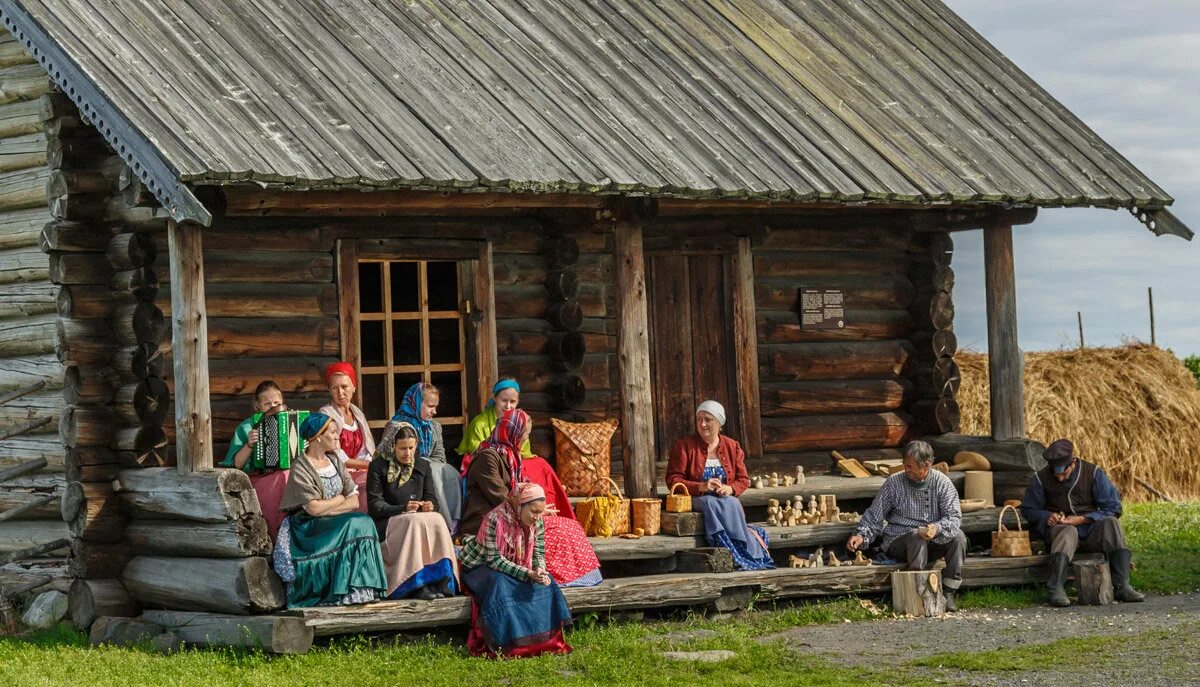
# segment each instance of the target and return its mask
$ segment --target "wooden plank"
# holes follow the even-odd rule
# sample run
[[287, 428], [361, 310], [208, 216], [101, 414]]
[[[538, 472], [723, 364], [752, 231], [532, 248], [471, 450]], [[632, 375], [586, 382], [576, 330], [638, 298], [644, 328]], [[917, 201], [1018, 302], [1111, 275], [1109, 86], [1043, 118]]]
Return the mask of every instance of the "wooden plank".
[[[690, 330], [680, 338], [692, 345], [693, 367], [690, 371], [696, 404], [709, 399], [717, 400], [725, 407], [727, 419], [722, 431], [730, 436], [741, 437], [741, 425], [738, 411], [735, 372], [735, 348], [733, 340], [732, 291], [727, 268], [728, 256], [716, 254], [688, 256], [691, 282], [685, 291], [692, 296], [692, 318]], [[682, 436], [693, 433], [695, 404], [686, 415], [689, 422], [688, 430]], [[671, 336], [679, 336], [678, 324], [670, 328]]]
[[768, 452], [797, 451], [824, 449], [843, 449], [863, 447], [895, 447], [914, 437], [915, 430], [906, 416], [893, 412], [845, 415], [802, 416], [789, 418], [769, 418], [763, 422], [764, 450]]
[[694, 428], [694, 412], [697, 405], [692, 372], [694, 368], [693, 349], [690, 337], [676, 335], [676, 331], [693, 329], [693, 300], [689, 289], [691, 281], [690, 260], [686, 255], [663, 255], [647, 256], [648, 317], [654, 335], [650, 337], [654, 411], [655, 445], [659, 453], [655, 460], [663, 460], [676, 440], [691, 433]]
[[200, 226], [192, 223], [176, 223], [172, 221], [168, 225], [172, 304], [172, 354], [174, 362], [174, 395], [176, 430], [176, 459], [179, 472], [185, 475], [194, 471], [211, 469], [213, 465], [212, 424], [209, 402], [208, 336], [204, 289], [205, 267]]
[[849, 309], [845, 311], [845, 328], [820, 330], [801, 328], [799, 314], [795, 311], [766, 311], [759, 307], [757, 324], [758, 338], [760, 344], [781, 343], [790, 343], [846, 340], [850, 341], [867, 340], [902, 339], [908, 337], [913, 331], [915, 324], [912, 315], [906, 310], [863, 310]]
[[[337, 266], [338, 311], [340, 326], [340, 337], [339, 342], [340, 360], [350, 363], [356, 371], [361, 367], [361, 338], [360, 325], [358, 317], [360, 305], [357, 241], [345, 239], [337, 240], [336, 254]], [[363, 403], [363, 391], [360, 383], [355, 390], [355, 403], [361, 407]]]
[[496, 311], [495, 266], [492, 241], [479, 243], [471, 284], [472, 299], [478, 312], [470, 320], [474, 334], [474, 352], [477, 375], [477, 398], [480, 405], [479, 412], [491, 397], [491, 386], [499, 376], [497, 324], [499, 318]]
[[754, 294], [755, 265], [753, 259], [751, 243], [749, 237], [738, 237], [737, 253], [734, 259], [733, 292], [733, 324], [735, 387], [741, 425], [740, 437], [742, 445], [748, 456], [761, 456], [763, 451], [761, 419], [762, 415], [758, 359], [757, 318]]
[[[337, 318], [319, 318], [215, 318], [208, 320], [208, 354], [210, 358], [223, 357], [280, 357], [287, 356], [310, 357], [333, 357], [339, 353], [340, 327]], [[162, 355], [169, 356], [174, 345], [164, 342], [161, 351]]]
[[[248, 318], [322, 317], [338, 315], [337, 289], [334, 284], [314, 283], [283, 284], [277, 283], [230, 283], [216, 284], [209, 282], [205, 287], [206, 308], [209, 318], [243, 317]], [[160, 291], [155, 302], [167, 317], [171, 314], [169, 292]]]
[[21, 282], [0, 285], [0, 318], [40, 315], [56, 311], [57, 307], [58, 287], [48, 281], [39, 282]]
[[767, 310], [797, 310], [800, 287], [841, 289], [844, 293], [846, 308], [854, 310], [892, 310], [909, 308], [916, 296], [916, 291], [908, 277], [903, 274], [881, 273], [868, 275], [825, 275], [758, 278], [755, 284], [755, 299], [757, 307]]
[[40, 100], [27, 100], [0, 105], [0, 138], [6, 138], [36, 133], [45, 130], [40, 112], [41, 106]]
[[[312, 283], [327, 283], [333, 281], [334, 271], [333, 256], [328, 252], [304, 251], [261, 251], [208, 249], [203, 257], [206, 265], [205, 278], [207, 284], [250, 283], [280, 283], [289, 284]], [[164, 284], [172, 279], [167, 275], [159, 275]]]
[[789, 381], [831, 379], [884, 379], [902, 376], [909, 370], [914, 353], [911, 343], [905, 340], [887, 341], [805, 343], [759, 347], [760, 369], [763, 381]]
[[649, 363], [649, 330], [645, 266], [642, 244], [642, 229], [639, 224], [623, 221], [615, 226], [617, 303], [619, 324], [618, 331], [618, 380], [621, 403], [621, 431], [626, 495], [637, 498], [651, 495], [654, 485], [655, 446], [653, 412], [654, 408]]
[[410, 238], [397, 239], [372, 238], [357, 240], [357, 250], [360, 259], [381, 259], [398, 260], [402, 259], [425, 260], [448, 260], [453, 261], [478, 259], [480, 241], [443, 238], [420, 239]]
[[587, 194], [555, 193], [540, 194], [431, 192], [415, 191], [377, 191], [370, 193], [355, 191], [307, 191], [303, 193], [291, 193], [246, 186], [230, 186], [225, 189], [226, 213], [230, 216], [308, 216], [316, 214], [349, 217], [385, 217], [409, 214], [433, 214], [444, 210], [466, 211], [507, 210], [519, 208], [600, 208], [604, 202], [603, 197]]
[[985, 292], [988, 332], [988, 356], [991, 427], [992, 437], [998, 440], [1025, 437], [1023, 378], [1024, 360], [1018, 344], [1016, 304], [1016, 291], [1011, 226], [997, 225], [984, 229]]
[[866, 412], [895, 411], [903, 408], [906, 398], [910, 398], [913, 390], [911, 382], [903, 378], [893, 379], [829, 380], [790, 382], [774, 382], [762, 385], [761, 404], [763, 417], [786, 417], [804, 414], [840, 414]]

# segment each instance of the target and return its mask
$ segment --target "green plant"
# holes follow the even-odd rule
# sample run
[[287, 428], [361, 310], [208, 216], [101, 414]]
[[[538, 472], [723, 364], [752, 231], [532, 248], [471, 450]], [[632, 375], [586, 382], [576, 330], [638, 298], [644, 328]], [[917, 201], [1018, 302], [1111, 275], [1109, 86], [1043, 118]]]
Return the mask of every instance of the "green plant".
[[1183, 363], [1193, 375], [1196, 378], [1198, 386], [1200, 386], [1200, 356], [1195, 355], [1191, 355], [1183, 359]]

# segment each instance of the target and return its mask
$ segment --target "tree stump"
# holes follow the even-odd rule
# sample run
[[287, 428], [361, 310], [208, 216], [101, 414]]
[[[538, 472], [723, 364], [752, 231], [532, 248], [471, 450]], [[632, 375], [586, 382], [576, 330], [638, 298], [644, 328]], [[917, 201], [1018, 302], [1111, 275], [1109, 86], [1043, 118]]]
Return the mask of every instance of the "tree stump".
[[895, 614], [903, 616], [928, 617], [939, 617], [945, 613], [945, 600], [942, 590], [940, 571], [898, 571], [891, 574], [892, 596], [892, 603]]
[[705, 547], [678, 552], [676, 571], [683, 573], [721, 573], [732, 572], [734, 567], [732, 554], [728, 549], [713, 547]]
[[661, 514], [661, 533], [677, 536], [696, 536], [704, 532], [702, 514], [693, 512], [678, 513], [665, 512]]
[[1078, 592], [1079, 605], [1108, 605], [1114, 603], [1114, 593], [1109, 565], [1103, 557], [1099, 559], [1075, 560], [1072, 564], [1072, 572]]

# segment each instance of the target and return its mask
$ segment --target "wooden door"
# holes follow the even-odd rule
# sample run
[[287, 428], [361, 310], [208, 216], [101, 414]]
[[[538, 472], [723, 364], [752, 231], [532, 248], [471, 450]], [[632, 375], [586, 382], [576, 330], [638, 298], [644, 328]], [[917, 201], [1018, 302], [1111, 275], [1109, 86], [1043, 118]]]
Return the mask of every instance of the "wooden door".
[[675, 441], [694, 432], [694, 416], [697, 405], [705, 399], [717, 400], [726, 408], [725, 433], [741, 442], [741, 424], [738, 411], [733, 323], [733, 255], [722, 253], [699, 254], [647, 254], [647, 285], [650, 327], [651, 373], [655, 411], [656, 444], [661, 461], [665, 459]]

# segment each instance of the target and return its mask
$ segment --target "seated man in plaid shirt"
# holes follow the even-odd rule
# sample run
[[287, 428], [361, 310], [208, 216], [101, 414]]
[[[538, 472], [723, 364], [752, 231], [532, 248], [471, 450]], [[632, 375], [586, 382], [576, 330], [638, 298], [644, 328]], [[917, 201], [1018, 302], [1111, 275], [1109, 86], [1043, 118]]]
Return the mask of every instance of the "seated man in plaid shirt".
[[947, 611], [956, 611], [955, 596], [961, 585], [961, 570], [967, 547], [966, 538], [961, 529], [962, 516], [958, 492], [947, 475], [931, 469], [934, 455], [932, 447], [926, 442], [917, 440], [906, 445], [903, 457], [903, 472], [889, 476], [869, 508], [863, 515], [855, 533], [847, 541], [847, 549], [852, 552], [867, 546], [882, 533], [881, 550], [890, 558], [906, 561], [909, 570], [927, 570], [933, 560], [944, 557], [947, 562], [942, 576]]

